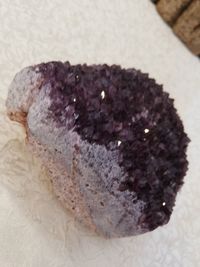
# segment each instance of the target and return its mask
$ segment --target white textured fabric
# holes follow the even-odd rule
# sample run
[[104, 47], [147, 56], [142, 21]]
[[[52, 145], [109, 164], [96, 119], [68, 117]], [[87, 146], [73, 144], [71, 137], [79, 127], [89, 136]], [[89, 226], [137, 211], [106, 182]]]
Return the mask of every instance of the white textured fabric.
[[[0, 5], [0, 122], [0, 267], [7, 267], [109, 267], [169, 267], [195, 267], [200, 266], [200, 168], [199, 160], [200, 154], [200, 61], [189, 52], [171, 32], [156, 12], [154, 6], [147, 0], [128, 0], [124, 1], [116, 0], [19, 0], [1, 0]], [[24, 143], [25, 134], [20, 126], [16, 123], [11, 123], [6, 116], [4, 104], [9, 84], [16, 72], [28, 65], [52, 60], [68, 60], [72, 63], [118, 63], [125, 67], [134, 67], [150, 73], [151, 76], [156, 78], [175, 99], [175, 103], [184, 122], [186, 130], [192, 140], [188, 152], [190, 164], [190, 169], [185, 180], [185, 184], [178, 196], [176, 206], [169, 224], [150, 233], [136, 237], [112, 240], [105, 240], [74, 223], [73, 219], [61, 206], [51, 192], [51, 187], [39, 162], [28, 152]]]

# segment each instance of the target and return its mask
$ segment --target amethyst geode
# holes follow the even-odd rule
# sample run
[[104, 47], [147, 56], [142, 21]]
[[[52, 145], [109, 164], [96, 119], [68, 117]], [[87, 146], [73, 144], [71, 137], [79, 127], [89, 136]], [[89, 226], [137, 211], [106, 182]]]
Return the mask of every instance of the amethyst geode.
[[[58, 126], [62, 126], [68, 117], [68, 130], [72, 129], [78, 133], [82, 139], [92, 144], [98, 144], [104, 146], [109, 150], [118, 152], [118, 156], [117, 160], [119, 165], [123, 170], [125, 179], [118, 180], [118, 186], [117, 190], [120, 192], [128, 192], [132, 199], [133, 204], [141, 199], [145, 204], [143, 213], [138, 222], [144, 228], [151, 230], [168, 222], [174, 206], [176, 195], [183, 183], [183, 178], [186, 173], [188, 166], [188, 162], [186, 158], [186, 150], [189, 140], [184, 131], [183, 125], [173, 104], [173, 100], [169, 97], [168, 93], [164, 92], [161, 85], [156, 84], [155, 80], [148, 77], [148, 75], [134, 69], [124, 69], [116, 65], [111, 66], [105, 65], [70, 65], [69, 61], [64, 64], [59, 62], [54, 62], [46, 64], [40, 64], [38, 70], [46, 76], [46, 83], [50, 83], [52, 88], [51, 97], [57, 100], [52, 102], [51, 108]], [[112, 188], [113, 178], [110, 182], [110, 188]]]

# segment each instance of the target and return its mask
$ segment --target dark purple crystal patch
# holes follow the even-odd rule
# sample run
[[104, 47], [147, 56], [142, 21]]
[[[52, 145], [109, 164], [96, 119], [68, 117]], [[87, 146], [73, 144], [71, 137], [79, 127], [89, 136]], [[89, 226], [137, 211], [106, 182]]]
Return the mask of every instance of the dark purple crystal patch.
[[120, 66], [96, 65], [89, 66], [85, 65], [77, 65], [73, 66], [68, 63], [54, 62], [40, 65], [40, 69], [47, 75], [49, 81], [53, 86], [53, 95], [55, 102], [52, 107], [58, 120], [59, 117], [61, 124], [66, 118], [71, 118], [69, 127], [74, 128], [84, 140], [93, 143], [104, 145], [109, 149], [111, 142], [119, 151], [119, 164], [127, 175], [128, 179], [119, 184], [119, 191], [123, 191], [136, 192], [138, 200], [143, 200], [146, 204], [144, 215], [140, 220], [140, 225], [146, 225], [150, 231], [168, 222], [175, 202], [176, 194], [183, 183], [183, 178], [186, 173], [188, 167], [188, 163], [186, 157], [186, 150], [189, 140], [184, 131], [183, 125], [173, 104], [173, 100], [169, 97], [168, 93], [164, 92], [161, 85], [156, 84], [154, 79], [150, 79], [148, 75], [134, 69], [122, 69]]

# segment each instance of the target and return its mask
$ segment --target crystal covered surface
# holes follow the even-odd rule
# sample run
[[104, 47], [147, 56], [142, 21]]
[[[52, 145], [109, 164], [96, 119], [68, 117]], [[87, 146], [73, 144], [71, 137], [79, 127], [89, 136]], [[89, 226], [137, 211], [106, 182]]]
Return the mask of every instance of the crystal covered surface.
[[[64, 63], [58, 62], [52, 62], [45, 64], [41, 64], [39, 68], [46, 76], [46, 82], [50, 83], [53, 89], [51, 93], [54, 100], [51, 110], [60, 125], [66, 122], [66, 118], [68, 118], [68, 127], [78, 132], [82, 139], [86, 140], [92, 144], [94, 143], [104, 145], [109, 149], [115, 149], [119, 151], [119, 156], [118, 163], [127, 175], [127, 179], [120, 182], [118, 190], [122, 192], [127, 190], [137, 194], [137, 198], [144, 201], [146, 204], [144, 214], [138, 223], [151, 230], [168, 222], [175, 202], [175, 198], [178, 191], [183, 183], [183, 178], [186, 173], [188, 165], [186, 157], [186, 150], [189, 140], [184, 131], [183, 125], [173, 104], [173, 101], [166, 92], [163, 92], [162, 86], [155, 83], [155, 80], [149, 78], [148, 75], [134, 69], [122, 69], [120, 66], [96, 65], [89, 66], [85, 65], [76, 65], [72, 66], [69, 62]], [[133, 201], [137, 201], [134, 196]]]

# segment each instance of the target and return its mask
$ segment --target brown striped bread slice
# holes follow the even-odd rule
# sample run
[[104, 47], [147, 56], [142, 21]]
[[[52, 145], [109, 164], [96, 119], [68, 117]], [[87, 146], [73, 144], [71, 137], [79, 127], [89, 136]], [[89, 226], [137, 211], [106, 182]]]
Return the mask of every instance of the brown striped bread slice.
[[157, 9], [160, 14], [163, 18], [168, 24], [172, 25], [174, 24], [176, 20], [180, 15], [187, 7], [192, 1], [193, 0], [159, 0], [157, 4]]

